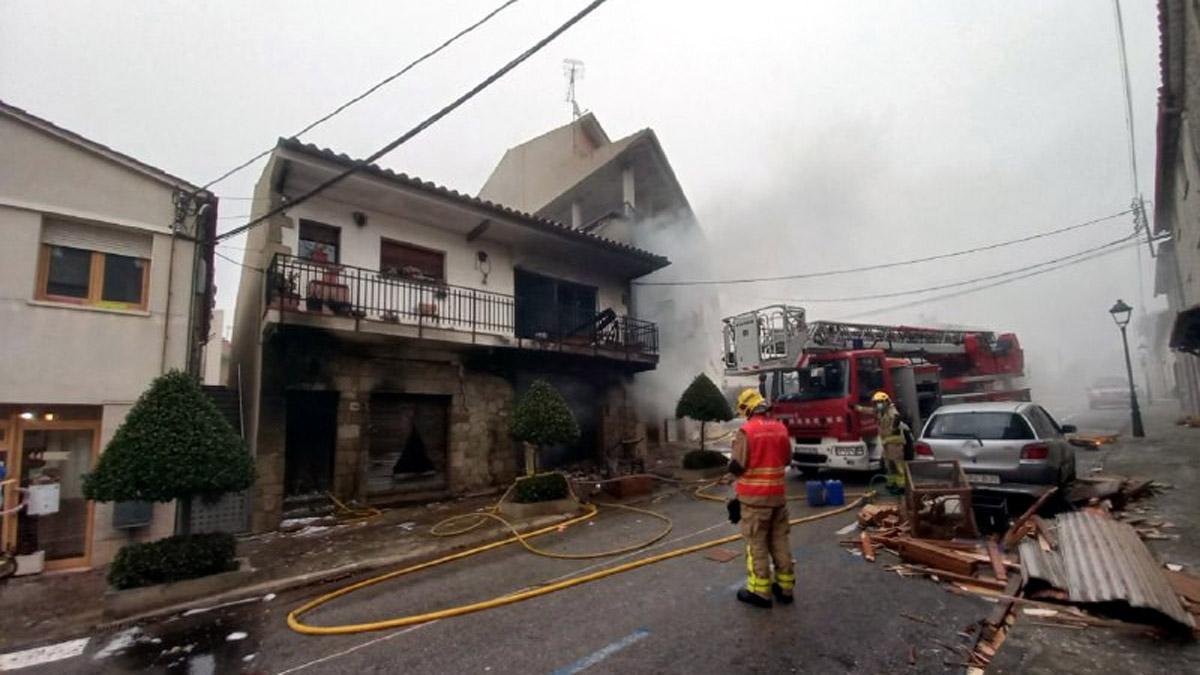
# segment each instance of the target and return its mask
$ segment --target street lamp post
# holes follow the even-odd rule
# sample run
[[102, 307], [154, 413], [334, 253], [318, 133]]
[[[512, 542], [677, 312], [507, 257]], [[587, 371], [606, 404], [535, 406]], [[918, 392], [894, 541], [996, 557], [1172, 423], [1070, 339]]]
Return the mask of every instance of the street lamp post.
[[1121, 332], [1130, 393], [1130, 400], [1132, 420], [1132, 436], [1142, 438], [1145, 434], [1136, 392], [1126, 331], [1133, 309], [1122, 300], [1119, 299], [1109, 311]]

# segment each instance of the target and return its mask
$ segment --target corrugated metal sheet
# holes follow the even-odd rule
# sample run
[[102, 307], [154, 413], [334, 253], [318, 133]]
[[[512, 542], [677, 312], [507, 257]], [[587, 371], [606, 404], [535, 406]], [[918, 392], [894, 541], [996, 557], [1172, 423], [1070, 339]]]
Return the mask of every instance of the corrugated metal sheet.
[[1120, 601], [1128, 603], [1132, 607], [1157, 611], [1184, 626], [1194, 627], [1194, 622], [1163, 573], [1160, 565], [1130, 525], [1086, 511], [1060, 515], [1057, 519], [1058, 552], [1066, 579], [1066, 589], [1071, 601], [1093, 603]]
[[1057, 589], [1066, 590], [1068, 582], [1062, 563], [1061, 555], [1055, 551], [1044, 552], [1036, 540], [1026, 538], [1019, 544], [1019, 552], [1024, 580], [1027, 588], [1034, 581], [1039, 581]]

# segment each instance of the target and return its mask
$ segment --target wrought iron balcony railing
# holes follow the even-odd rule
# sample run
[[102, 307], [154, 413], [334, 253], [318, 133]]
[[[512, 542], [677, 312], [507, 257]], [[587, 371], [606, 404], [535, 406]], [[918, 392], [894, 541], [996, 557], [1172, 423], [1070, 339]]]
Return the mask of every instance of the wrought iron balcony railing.
[[[521, 346], [545, 348], [551, 346], [620, 351], [629, 354], [658, 355], [658, 328], [654, 323], [620, 316], [609, 310], [581, 320], [572, 312], [557, 312], [562, 315], [539, 326], [516, 325], [518, 299], [509, 295], [428, 280], [415, 279], [353, 266], [324, 263], [277, 253], [266, 272], [265, 307], [286, 312], [335, 315], [383, 322], [459, 331], [474, 335], [487, 334], [511, 338]], [[547, 311], [535, 311], [534, 315], [546, 317]]]

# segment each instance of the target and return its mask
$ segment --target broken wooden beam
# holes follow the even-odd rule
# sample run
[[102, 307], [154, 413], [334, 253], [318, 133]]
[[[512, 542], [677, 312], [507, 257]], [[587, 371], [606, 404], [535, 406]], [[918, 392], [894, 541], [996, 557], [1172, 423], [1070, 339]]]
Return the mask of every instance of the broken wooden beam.
[[1006, 566], [995, 540], [989, 540], [987, 544], [987, 552], [992, 569], [997, 581], [1006, 582], [1008, 578]]
[[967, 577], [971, 577], [975, 567], [976, 561], [955, 551], [912, 539], [902, 539], [897, 543], [901, 559], [909, 562], [913, 562]]
[[862, 532], [860, 538], [863, 556], [868, 562], [875, 562], [875, 551], [873, 543], [870, 536], [866, 532]]
[[1006, 585], [991, 579], [975, 577], [968, 574], [959, 574], [938, 569], [917, 565], [910, 565], [908, 569], [930, 576], [934, 576], [967, 584], [977, 585], [983, 588], [1000, 592], [1006, 590]]
[[1026, 524], [1048, 500], [1053, 495], [1058, 491], [1058, 487], [1056, 486], [1048, 489], [1015, 521], [1009, 530], [1005, 535], [1003, 541], [1006, 548], [1010, 548], [1016, 545], [1024, 535], [1023, 532]]

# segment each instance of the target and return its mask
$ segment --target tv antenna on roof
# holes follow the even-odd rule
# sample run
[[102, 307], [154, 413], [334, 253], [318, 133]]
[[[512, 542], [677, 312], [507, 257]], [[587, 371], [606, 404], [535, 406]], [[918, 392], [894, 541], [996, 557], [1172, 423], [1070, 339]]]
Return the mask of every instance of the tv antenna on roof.
[[565, 101], [572, 105], [573, 120], [581, 117], [583, 113], [576, 99], [576, 83], [583, 78], [585, 70], [583, 61], [576, 59], [567, 58], [563, 60], [563, 72], [567, 80], [567, 91]]

